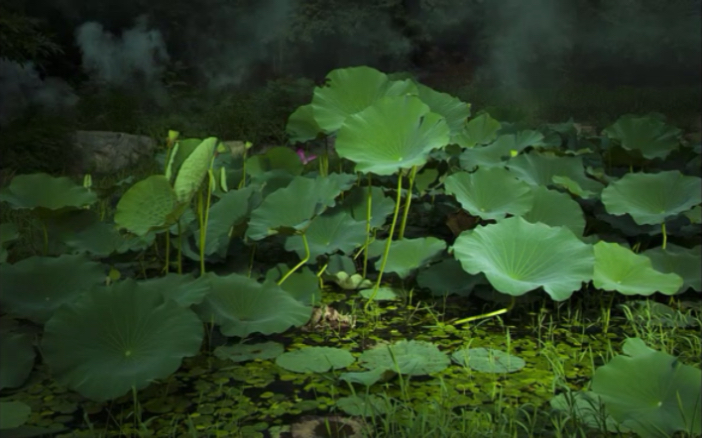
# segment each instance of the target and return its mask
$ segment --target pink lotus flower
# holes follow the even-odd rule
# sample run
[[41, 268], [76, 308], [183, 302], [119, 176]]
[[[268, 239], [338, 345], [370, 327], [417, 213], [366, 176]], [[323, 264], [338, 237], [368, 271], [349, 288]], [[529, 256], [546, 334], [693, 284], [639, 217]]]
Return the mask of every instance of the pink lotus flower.
[[305, 151], [301, 148], [298, 148], [296, 152], [299, 157], [301, 162], [305, 165], [317, 158], [317, 156], [315, 155], [306, 155]]

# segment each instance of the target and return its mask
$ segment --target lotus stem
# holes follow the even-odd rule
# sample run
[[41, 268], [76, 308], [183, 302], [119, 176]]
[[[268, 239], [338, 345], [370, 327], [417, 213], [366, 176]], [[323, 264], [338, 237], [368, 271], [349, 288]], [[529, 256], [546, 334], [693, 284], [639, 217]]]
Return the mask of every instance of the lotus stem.
[[667, 245], [667, 240], [666, 225], [665, 220], [661, 225], [662, 235], [663, 239], [662, 244], [662, 249], [665, 250]]
[[454, 322], [455, 325], [464, 324], [480, 319], [488, 318], [496, 316], [507, 313], [514, 307], [516, 300], [512, 295], [510, 303], [507, 307], [496, 311], [491, 312], [470, 317], [460, 320]]
[[368, 257], [368, 247], [370, 243], [370, 226], [372, 206], [372, 185], [371, 176], [372, 175], [368, 174], [368, 192], [366, 206], [366, 239], [364, 245], [363, 252], [364, 256], [363, 261], [363, 267], [362, 278], [366, 278], [367, 273]]
[[166, 275], [169, 272], [170, 268], [170, 230], [168, 229], [167, 228], [165, 238], [166, 242], [165, 257], [165, 263], [163, 271]]
[[367, 312], [370, 304], [376, 296], [381, 283], [384, 270], [385, 269], [395, 229], [398, 217], [401, 200], [402, 174], [398, 173], [398, 181], [396, 199], [392, 222], [386, 241], [386, 243], [377, 280], [373, 289], [373, 292], [364, 306], [364, 311]]
[[178, 266], [177, 270], [178, 274], [182, 274], [182, 235], [181, 222], [180, 217], [177, 222], [178, 236]]
[[412, 199], [412, 195], [413, 185], [416, 175], [418, 168], [417, 166], [413, 166], [411, 170], [409, 175], [409, 179], [408, 192], [405, 201], [403, 215], [398, 237], [398, 240], [402, 240], [404, 236], [409, 211]]
[[280, 285], [293, 273], [302, 266], [309, 261], [310, 256], [310, 252], [308, 242], [305, 234], [303, 232], [301, 235], [303, 242], [305, 250], [305, 257], [295, 266], [290, 270], [279, 280], [277, 284]]

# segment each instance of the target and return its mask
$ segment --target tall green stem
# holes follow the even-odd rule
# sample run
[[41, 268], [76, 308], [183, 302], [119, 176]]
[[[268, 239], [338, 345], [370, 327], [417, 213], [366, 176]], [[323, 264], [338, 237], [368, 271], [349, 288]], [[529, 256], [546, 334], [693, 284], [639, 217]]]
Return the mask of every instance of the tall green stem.
[[368, 247], [370, 242], [370, 238], [372, 202], [372, 180], [370, 172], [368, 175], [368, 192], [366, 206], [366, 239], [364, 244], [363, 263], [363, 267], [362, 278], [366, 278], [367, 273], [368, 257]]
[[295, 266], [290, 270], [278, 281], [278, 285], [280, 285], [293, 273], [302, 266], [309, 261], [310, 257], [310, 252], [308, 243], [305, 233], [301, 234], [305, 251], [305, 257]]
[[404, 206], [403, 216], [399, 232], [398, 239], [399, 240], [403, 239], [407, 221], [409, 211], [412, 199], [412, 195], [413, 185], [416, 175], [418, 168], [417, 166], [413, 166], [410, 172], [409, 177], [409, 183], [407, 195]]
[[373, 289], [373, 292], [364, 306], [364, 311], [367, 312], [370, 305], [376, 296], [381, 283], [384, 270], [385, 269], [392, 241], [392, 237], [394, 234], [395, 228], [399, 214], [401, 200], [402, 178], [402, 174], [398, 173], [398, 179], [397, 192], [396, 196], [395, 207], [390, 229], [386, 241], [386, 243], [377, 280]]

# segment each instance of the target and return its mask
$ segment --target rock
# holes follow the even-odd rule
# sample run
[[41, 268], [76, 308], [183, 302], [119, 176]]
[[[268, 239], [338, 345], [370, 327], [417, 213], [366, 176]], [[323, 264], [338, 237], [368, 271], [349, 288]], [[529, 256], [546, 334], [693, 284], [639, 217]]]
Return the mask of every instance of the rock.
[[152, 158], [157, 148], [157, 143], [151, 137], [118, 132], [100, 131], [76, 131], [73, 142], [78, 158], [78, 162], [73, 170], [77, 173], [106, 174], [112, 174], [134, 165], [144, 158]]

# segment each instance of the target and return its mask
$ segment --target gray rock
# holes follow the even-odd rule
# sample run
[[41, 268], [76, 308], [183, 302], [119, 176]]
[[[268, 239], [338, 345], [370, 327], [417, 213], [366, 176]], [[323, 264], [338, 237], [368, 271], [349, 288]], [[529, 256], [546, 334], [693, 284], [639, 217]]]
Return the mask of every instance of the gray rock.
[[78, 173], [105, 174], [112, 174], [134, 165], [144, 158], [152, 158], [156, 152], [157, 144], [153, 139], [147, 136], [129, 134], [117, 132], [99, 131], [76, 131], [73, 142], [78, 159], [78, 162], [74, 170]]

